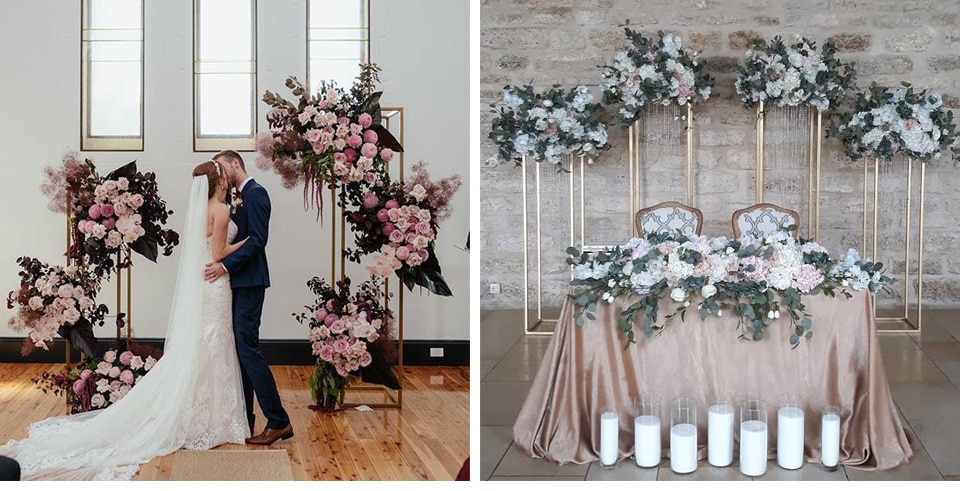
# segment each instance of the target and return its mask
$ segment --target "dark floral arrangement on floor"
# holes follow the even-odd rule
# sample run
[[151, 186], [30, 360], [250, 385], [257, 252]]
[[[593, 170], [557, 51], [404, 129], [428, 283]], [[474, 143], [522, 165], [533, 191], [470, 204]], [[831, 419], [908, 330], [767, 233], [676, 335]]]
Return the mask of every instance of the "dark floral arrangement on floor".
[[443, 278], [440, 265], [435, 253], [435, 241], [440, 222], [451, 215], [451, 200], [462, 184], [461, 177], [457, 175], [434, 182], [430, 178], [423, 162], [413, 165], [411, 177], [404, 182], [391, 182], [385, 179], [379, 180], [364, 192], [356, 191], [346, 194], [347, 203], [356, 209], [346, 215], [346, 219], [355, 235], [356, 248], [347, 250], [347, 258], [358, 263], [364, 255], [376, 254], [375, 264], [368, 269], [376, 276], [387, 277], [395, 273], [409, 290], [418, 285], [437, 295], [448, 296], [453, 295]]
[[[155, 174], [151, 172], [142, 173], [137, 170], [136, 162], [130, 162], [101, 178], [94, 163], [88, 159], [81, 163], [75, 154], [68, 154], [64, 158], [60, 169], [45, 168], [47, 179], [41, 189], [50, 199], [48, 209], [71, 213], [72, 246], [68, 252], [70, 259], [92, 266], [97, 275], [106, 280], [117, 267], [124, 268], [131, 258], [119, 252], [125, 247], [156, 263], [161, 247], [163, 255], [169, 256], [179, 241], [179, 233], [164, 227], [173, 211], [167, 209], [165, 201], [160, 197]], [[65, 206], [69, 198], [70, 210]]]
[[289, 189], [303, 181], [305, 209], [314, 203], [321, 214], [323, 202], [323, 188], [337, 182], [347, 185], [372, 185], [397, 153], [404, 150], [394, 136], [383, 126], [380, 99], [382, 92], [375, 92], [379, 69], [375, 64], [361, 65], [361, 72], [353, 86], [347, 92], [332, 82], [322, 81], [316, 94], [312, 94], [294, 77], [286, 78], [286, 85], [298, 99], [295, 104], [268, 90], [262, 100], [273, 108], [266, 116], [271, 131], [257, 136], [258, 166], [264, 170], [273, 170], [279, 174], [285, 187]]
[[376, 277], [361, 284], [355, 294], [350, 294], [351, 282], [349, 278], [337, 282], [334, 288], [326, 280], [315, 277], [308, 281], [308, 287], [317, 297], [313, 305], [305, 306], [306, 312], [292, 315], [298, 322], [308, 327], [312, 353], [317, 359], [314, 374], [307, 379], [315, 405], [310, 408], [324, 412], [331, 412], [342, 406], [344, 395], [350, 376], [359, 374], [364, 382], [380, 384], [397, 390], [401, 387], [391, 368], [396, 362], [397, 356], [390, 336], [393, 325], [393, 313], [381, 303], [383, 298], [382, 281]]
[[98, 304], [96, 299], [101, 287], [101, 278], [85, 268], [52, 266], [32, 257], [21, 257], [17, 261], [21, 268], [19, 289], [9, 292], [7, 307], [16, 310], [16, 315], [9, 320], [9, 326], [19, 332], [28, 331], [21, 351], [23, 356], [27, 356], [36, 348], [49, 349], [47, 343], [52, 342], [54, 333], [68, 340], [87, 356], [94, 356], [96, 348], [96, 338], [93, 331], [94, 324], [102, 326], [108, 309], [104, 304]]
[[127, 350], [109, 349], [102, 357], [85, 361], [66, 371], [45, 373], [32, 381], [45, 393], [52, 393], [57, 396], [66, 395], [71, 406], [70, 413], [75, 414], [92, 410], [102, 409], [118, 402], [156, 365], [159, 355], [156, 351], [138, 346], [128, 346]]

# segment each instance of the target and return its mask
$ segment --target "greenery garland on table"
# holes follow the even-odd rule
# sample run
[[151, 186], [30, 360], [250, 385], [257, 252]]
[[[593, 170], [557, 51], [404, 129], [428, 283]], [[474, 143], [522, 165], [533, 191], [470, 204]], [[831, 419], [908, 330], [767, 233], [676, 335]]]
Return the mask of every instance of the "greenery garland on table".
[[[891, 283], [891, 279], [883, 275], [883, 264], [861, 259], [856, 250], [850, 249], [838, 259], [831, 258], [825, 248], [812, 241], [797, 239], [782, 231], [763, 238], [744, 237], [731, 241], [724, 237], [686, 236], [680, 234], [658, 233], [632, 239], [626, 244], [595, 253], [582, 252], [573, 247], [567, 249], [567, 263], [573, 267], [572, 294], [577, 326], [583, 326], [586, 319], [595, 320], [596, 303], [639, 297], [619, 315], [618, 327], [627, 336], [625, 348], [636, 341], [633, 325], [639, 316], [641, 330], [647, 338], [659, 333], [677, 316], [684, 320], [686, 312], [695, 305], [702, 320], [711, 315], [720, 317], [726, 309], [739, 318], [740, 337], [761, 340], [765, 329], [785, 314], [793, 330], [789, 341], [795, 349], [802, 338], [811, 339], [812, 320], [803, 303], [804, 297], [822, 294], [833, 297], [839, 294], [851, 298], [850, 290], [875, 292]], [[660, 301], [668, 296], [678, 308], [660, 320]]]

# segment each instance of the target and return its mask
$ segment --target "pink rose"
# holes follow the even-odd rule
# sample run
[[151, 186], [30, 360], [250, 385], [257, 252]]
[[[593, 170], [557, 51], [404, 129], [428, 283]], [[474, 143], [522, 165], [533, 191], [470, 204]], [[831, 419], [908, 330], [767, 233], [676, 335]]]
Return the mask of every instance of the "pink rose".
[[112, 230], [115, 226], [115, 219], [113, 218], [106, 218], [102, 223], [104, 227], [108, 230]]
[[330, 327], [333, 323], [339, 319], [339, 318], [336, 314], [330, 313], [332, 314], [328, 314], [324, 319], [324, 322], [325, 326]]
[[116, 359], [116, 351], [112, 350], [108, 350], [104, 355], [103, 360], [108, 363], [112, 364]]
[[318, 341], [311, 343], [312, 353], [314, 356], [319, 355], [322, 345], [319, 341]]
[[388, 162], [392, 160], [394, 154], [393, 150], [392, 150], [388, 148], [385, 148], [381, 150], [380, 155], [383, 160]]
[[395, 199], [391, 199], [386, 202], [385, 207], [388, 209], [394, 209], [399, 207], [398, 203]]
[[365, 351], [360, 355], [359, 360], [359, 365], [365, 367], [370, 365], [372, 361], [372, 357], [370, 353]]
[[344, 153], [348, 162], [355, 162], [357, 158], [357, 151], [352, 148], [348, 148], [344, 150]]
[[363, 128], [369, 128], [372, 123], [372, 117], [370, 114], [366, 113], [362, 113], [359, 117], [358, 119], [360, 124]]
[[425, 235], [429, 234], [431, 232], [431, 228], [429, 223], [427, 222], [421, 222], [417, 223], [415, 228], [416, 228], [417, 233], [419, 233]]
[[410, 254], [410, 250], [405, 246], [401, 246], [399, 247], [398, 247], [395, 253], [397, 258], [398, 259], [402, 261], [406, 259], [409, 255]]
[[112, 366], [107, 375], [111, 378], [116, 378], [120, 375], [121, 371], [120, 367]]
[[335, 310], [334, 304], [333, 300], [328, 300], [326, 303], [326, 309], [327, 311], [331, 311]]
[[341, 117], [338, 121], [338, 124], [342, 126], [348, 126], [350, 123], [349, 119], [345, 117]]
[[84, 223], [84, 227], [83, 232], [87, 234], [92, 234], [96, 228], [97, 224], [96, 222], [91, 220]]
[[347, 340], [341, 338], [334, 342], [334, 348], [336, 352], [341, 353], [345, 352], [350, 346]]
[[373, 184], [375, 183], [377, 179], [376, 175], [370, 172], [366, 172], [364, 175], [364, 181], [368, 184]]
[[362, 138], [358, 135], [351, 135], [347, 137], [347, 144], [352, 148], [356, 148], [360, 147], [363, 143]]
[[314, 153], [319, 154], [317, 155], [323, 154], [327, 151], [328, 145], [325, 144], [321, 142], [315, 142], [312, 144], [312, 148], [314, 152]]
[[375, 157], [377, 154], [377, 147], [372, 143], [364, 143], [361, 148], [361, 153], [364, 157], [371, 158]]
[[389, 219], [388, 212], [386, 209], [382, 209], [377, 212], [377, 218], [382, 222], [387, 222]]
[[369, 209], [373, 208], [379, 204], [379, 200], [375, 193], [367, 193], [363, 198], [363, 203], [364, 207]]
[[120, 356], [119, 358], [120, 362], [124, 365], [129, 365], [134, 355], [131, 351], [124, 351]]
[[[395, 225], [392, 223], [388, 222], [383, 225], [383, 229], [382, 229], [384, 234], [389, 235], [396, 229]], [[382, 210], [380, 211], [384, 211], [386, 210]]]
[[130, 203], [132, 207], [136, 209], [143, 205], [144, 201], [144, 198], [139, 194], [134, 194], [130, 199]]
[[96, 220], [96, 219], [100, 218], [101, 214], [101, 209], [100, 205], [96, 204], [94, 204], [89, 208], [88, 212], [89, 218]]
[[418, 253], [422, 260], [426, 261], [429, 257], [429, 253], [426, 249], [422, 249], [418, 251]]
[[389, 234], [390, 241], [396, 243], [400, 243], [404, 241], [404, 233], [399, 230], [394, 230]]
[[72, 389], [73, 387], [73, 392], [78, 395], [82, 394], [85, 388], [85, 383], [84, 379], [77, 379], [73, 384]]
[[82, 380], [89, 380], [94, 374], [94, 372], [88, 369], [84, 369], [81, 373], [80, 376]]
[[110, 204], [108, 203], [101, 206], [100, 211], [102, 217], [109, 217], [113, 216], [114, 212], [114, 207]]
[[399, 209], [395, 208], [390, 208], [386, 211], [388, 212], [388, 216], [392, 221], [396, 221], [400, 219], [401, 215]]
[[[376, 144], [378, 141], [378, 137], [377, 133], [373, 130], [366, 130], [363, 135], [364, 141], [371, 144]], [[369, 156], [372, 157], [376, 155], [376, 152]]]
[[134, 383], [134, 375], [132, 371], [128, 370], [123, 370], [119, 377], [120, 381], [125, 384], [129, 385]]
[[324, 361], [328, 362], [332, 360], [333, 356], [333, 347], [329, 345], [325, 345], [320, 348], [319, 353], [319, 357]]
[[345, 328], [346, 324], [342, 319], [338, 319], [338, 320], [332, 323], [329, 327], [329, 331], [334, 334], [339, 334], [343, 332]]
[[353, 135], [360, 136], [361, 132], [362, 132], [363, 128], [361, 125], [355, 124], [351, 124], [350, 127], [350, 133]]
[[341, 163], [346, 161], [346, 155], [342, 152], [337, 152], [335, 153], [334, 154], [334, 158], [335, 162], [339, 162]]
[[122, 203], [117, 203], [114, 208], [115, 213], [119, 216], [124, 215], [126, 215], [129, 211], [126, 205]]
[[322, 133], [319, 129], [312, 129], [307, 132], [305, 136], [307, 140], [312, 143], [318, 142], [320, 140]]

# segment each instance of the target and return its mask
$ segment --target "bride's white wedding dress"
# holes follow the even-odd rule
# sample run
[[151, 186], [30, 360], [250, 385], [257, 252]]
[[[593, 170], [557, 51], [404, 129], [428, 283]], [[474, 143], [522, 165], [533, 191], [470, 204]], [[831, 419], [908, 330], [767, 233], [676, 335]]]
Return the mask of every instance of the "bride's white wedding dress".
[[[243, 443], [249, 432], [245, 414], [241, 378], [232, 329], [232, 297], [229, 276], [225, 275], [212, 284], [203, 280], [203, 267], [211, 259], [210, 240], [207, 236], [207, 177], [194, 178], [181, 247], [181, 261], [169, 319], [163, 355], [151, 371], [120, 401], [104, 409], [75, 415], [50, 418], [31, 424], [27, 438], [0, 446], [0, 454], [18, 459], [24, 480], [129, 480], [138, 471], [139, 465], [182, 448], [208, 449], [224, 443]], [[237, 226], [230, 221], [228, 229], [228, 244], [236, 236]]]

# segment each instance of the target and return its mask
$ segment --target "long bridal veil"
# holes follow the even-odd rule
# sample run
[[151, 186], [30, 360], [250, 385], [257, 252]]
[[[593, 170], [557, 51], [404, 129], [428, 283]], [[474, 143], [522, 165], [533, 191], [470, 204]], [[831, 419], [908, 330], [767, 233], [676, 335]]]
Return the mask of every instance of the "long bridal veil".
[[[222, 373], [218, 366], [224, 364], [223, 339], [216, 350], [210, 350], [209, 314], [205, 315], [205, 293], [210, 288], [203, 278], [203, 268], [209, 257], [207, 234], [208, 181], [205, 175], [193, 178], [180, 250], [180, 263], [167, 326], [163, 356], [149, 373], [120, 401], [104, 409], [75, 415], [50, 418], [31, 424], [26, 440], [11, 441], [0, 447], [0, 454], [18, 459], [25, 479], [64, 480], [127, 480], [136, 473], [140, 465], [158, 456], [165, 455], [203, 439], [201, 426], [216, 420], [245, 422], [240, 405], [236, 407], [237, 415], [219, 414], [222, 397], [210, 404], [213, 373]], [[225, 365], [229, 371], [220, 391], [237, 391], [237, 401], [241, 400], [237, 364]], [[232, 331], [228, 339], [232, 345]]]

